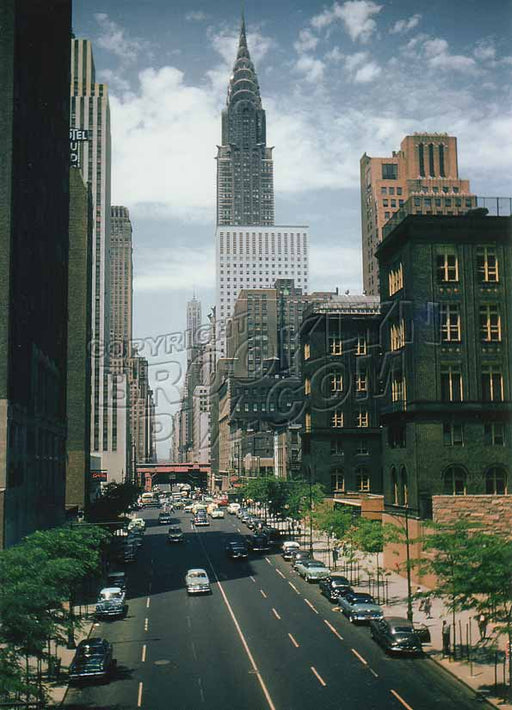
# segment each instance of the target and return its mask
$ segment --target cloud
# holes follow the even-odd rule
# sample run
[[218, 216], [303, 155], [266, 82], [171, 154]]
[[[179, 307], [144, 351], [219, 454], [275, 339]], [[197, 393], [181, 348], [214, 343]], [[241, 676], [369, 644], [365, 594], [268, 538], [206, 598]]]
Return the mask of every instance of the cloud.
[[415, 14], [407, 19], [403, 19], [396, 21], [394, 25], [390, 28], [389, 32], [392, 34], [399, 33], [405, 33], [416, 27], [419, 23], [421, 19], [421, 14]]
[[134, 292], [157, 292], [187, 290], [191, 290], [191, 284], [201, 284], [201, 288], [213, 288], [215, 284], [215, 262], [214, 247], [208, 248], [178, 247], [174, 246], [170, 248], [137, 249], [137, 269], [134, 280]]
[[100, 47], [113, 54], [126, 63], [130, 63], [134, 61], [144, 47], [144, 43], [140, 40], [129, 37], [127, 31], [115, 22], [105, 13], [96, 13], [94, 17], [100, 28], [100, 35], [95, 39], [95, 43]]
[[368, 52], [357, 52], [351, 55], [345, 56], [345, 67], [350, 79], [354, 83], [369, 83], [378, 77], [381, 72], [381, 68], [376, 61], [370, 59]]
[[326, 53], [324, 58], [326, 61], [335, 62], [335, 63], [343, 61], [345, 57], [344, 53], [340, 49], [336, 45], [333, 49]]
[[472, 54], [479, 60], [486, 61], [490, 60], [494, 60], [496, 56], [496, 49], [493, 42], [490, 40], [480, 40], [477, 44]]
[[[212, 46], [221, 56], [226, 64], [231, 67], [235, 59], [239, 40], [239, 34], [229, 30], [225, 30], [218, 32], [214, 32], [210, 29], [208, 32], [208, 37]], [[258, 31], [252, 31], [247, 34], [247, 41], [252, 60], [256, 64], [260, 62], [267, 54], [274, 44], [271, 38], [263, 35]]]
[[189, 11], [185, 16], [185, 20], [187, 21], [198, 22], [202, 22], [208, 19], [208, 15], [202, 11]]
[[322, 80], [325, 68], [324, 62], [309, 55], [301, 55], [295, 64], [295, 69], [300, 73], [301, 73], [306, 81], [312, 83], [320, 82]]
[[423, 45], [423, 51], [428, 63], [431, 68], [472, 73], [475, 73], [476, 67], [476, 63], [473, 58], [462, 55], [458, 55], [450, 54], [448, 42], [441, 38], [427, 39]]
[[315, 35], [308, 29], [302, 29], [299, 34], [299, 39], [294, 43], [294, 47], [298, 53], [300, 53], [315, 50], [319, 41], [319, 38]]
[[381, 68], [375, 61], [371, 61], [366, 64], [358, 69], [354, 77], [354, 83], [368, 83], [376, 79], [381, 73]]
[[353, 41], [359, 40], [364, 43], [368, 41], [371, 36], [376, 30], [377, 26], [373, 16], [377, 14], [381, 11], [382, 7], [371, 0], [348, 0], [341, 5], [336, 1], [330, 9], [326, 9], [311, 19], [311, 24], [315, 29], [320, 30], [329, 26], [333, 23], [340, 20], [343, 22], [346, 30]]
[[348, 71], [351, 72], [355, 69], [368, 58], [368, 52], [358, 52], [351, 55], [345, 57], [345, 66]]

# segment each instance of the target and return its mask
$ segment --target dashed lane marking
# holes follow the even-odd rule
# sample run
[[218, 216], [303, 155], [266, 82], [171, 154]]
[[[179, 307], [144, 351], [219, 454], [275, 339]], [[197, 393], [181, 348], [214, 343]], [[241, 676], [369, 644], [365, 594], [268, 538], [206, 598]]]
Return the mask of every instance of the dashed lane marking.
[[205, 698], [202, 683], [201, 678], [198, 678], [199, 692], [200, 692], [201, 700], [204, 704], [205, 702]]
[[148, 595], [146, 603], [146, 608], [149, 608], [151, 599], [150, 598]]
[[379, 677], [377, 673], [371, 668], [369, 668], [370, 672], [374, 675], [374, 677], [378, 678]]
[[312, 603], [307, 599], [304, 599], [305, 603], [315, 612], [313, 613], [319, 614], [319, 613]]
[[341, 640], [343, 640], [343, 638], [335, 628], [328, 620], [324, 619], [324, 622], [332, 632], [336, 636]]
[[295, 592], [300, 595], [300, 591], [297, 588], [293, 583], [289, 581], [288, 583]]
[[146, 660], [146, 655], [147, 647], [145, 643], [142, 648], [141, 658], [141, 662], [145, 662]]
[[278, 613], [275, 608], [272, 608], [272, 611], [277, 620], [281, 620], [281, 618], [279, 614]]
[[293, 645], [297, 648], [299, 648], [299, 644], [291, 633], [288, 633], [288, 635]]
[[265, 598], [267, 598], [267, 596], [265, 592], [261, 589], [260, 590], [261, 595]]
[[353, 648], [351, 650], [354, 655], [359, 659], [362, 664], [367, 666], [368, 664], [368, 663], [358, 652], [358, 651]]
[[143, 687], [143, 683], [139, 681], [138, 690], [137, 703], [137, 707], [141, 707], [142, 705], [142, 699]]
[[149, 621], [149, 620], [146, 616], [144, 623], [144, 631], [148, 631]]
[[273, 565], [272, 564], [271, 560], [267, 557], [265, 557], [265, 559], [269, 565]]
[[251, 581], [255, 583], [256, 582], [255, 578], [251, 575], [250, 577]]
[[276, 573], [280, 575], [283, 579], [285, 579], [285, 575], [277, 568], [274, 569], [276, 569]]
[[405, 710], [413, 710], [411, 706], [394, 690], [392, 688], [390, 691], [393, 696], [407, 709]]
[[326, 687], [327, 684], [326, 683], [315, 668], [316, 667], [311, 666], [310, 668], [311, 670], [318, 680], [323, 687]]

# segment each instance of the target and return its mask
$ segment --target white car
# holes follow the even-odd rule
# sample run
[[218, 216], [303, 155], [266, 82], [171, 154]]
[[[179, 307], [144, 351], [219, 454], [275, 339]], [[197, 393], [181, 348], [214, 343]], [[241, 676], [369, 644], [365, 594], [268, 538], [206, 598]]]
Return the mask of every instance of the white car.
[[200, 568], [195, 568], [193, 569], [189, 569], [185, 578], [185, 582], [188, 594], [211, 593], [210, 580], [205, 570]]
[[185, 505], [184, 510], [185, 513], [193, 513], [194, 511], [194, 507], [193, 503], [190, 503]]
[[102, 601], [115, 600], [120, 602], [124, 602], [126, 594], [125, 590], [120, 587], [107, 587], [100, 590], [98, 601]]
[[210, 513], [210, 517], [213, 519], [219, 518], [220, 519], [224, 519], [225, 515], [223, 510], [222, 510], [218, 508], [213, 510]]
[[238, 510], [239, 510], [241, 506], [240, 503], [229, 503], [227, 507], [227, 513], [231, 515], [235, 515]]

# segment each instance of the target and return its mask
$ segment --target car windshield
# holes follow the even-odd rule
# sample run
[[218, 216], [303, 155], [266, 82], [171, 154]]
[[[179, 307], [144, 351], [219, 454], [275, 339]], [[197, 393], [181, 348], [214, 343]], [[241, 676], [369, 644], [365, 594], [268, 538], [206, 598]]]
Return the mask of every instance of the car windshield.
[[363, 594], [359, 594], [355, 595], [351, 595], [348, 600], [352, 603], [357, 604], [373, 604], [375, 603], [373, 598], [369, 595]]
[[409, 627], [395, 627], [391, 629], [392, 633], [397, 635], [408, 636], [414, 633], [413, 629]]
[[205, 573], [201, 572], [190, 572], [189, 575], [190, 578], [207, 578], [207, 576]]
[[334, 579], [331, 582], [332, 586], [337, 587], [343, 587], [350, 586], [348, 580]]

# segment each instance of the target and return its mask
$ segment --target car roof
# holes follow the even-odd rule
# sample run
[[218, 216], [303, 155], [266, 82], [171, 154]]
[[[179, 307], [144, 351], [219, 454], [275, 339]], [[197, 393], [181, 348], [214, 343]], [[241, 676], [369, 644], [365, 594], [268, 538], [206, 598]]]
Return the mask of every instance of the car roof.
[[205, 570], [201, 568], [192, 568], [187, 571], [187, 574], [196, 573], [201, 573], [207, 576], [206, 570]]
[[415, 629], [412, 623], [407, 618], [391, 616], [386, 616], [382, 619], [387, 622], [392, 626], [401, 625], [408, 625], [411, 629]]
[[106, 587], [101, 589], [100, 594], [107, 593], [123, 592], [121, 588], [116, 586], [111, 586], [113, 587]]
[[122, 571], [112, 571], [108, 573], [108, 578], [119, 578], [119, 579], [127, 577], [126, 576], [126, 572]]

